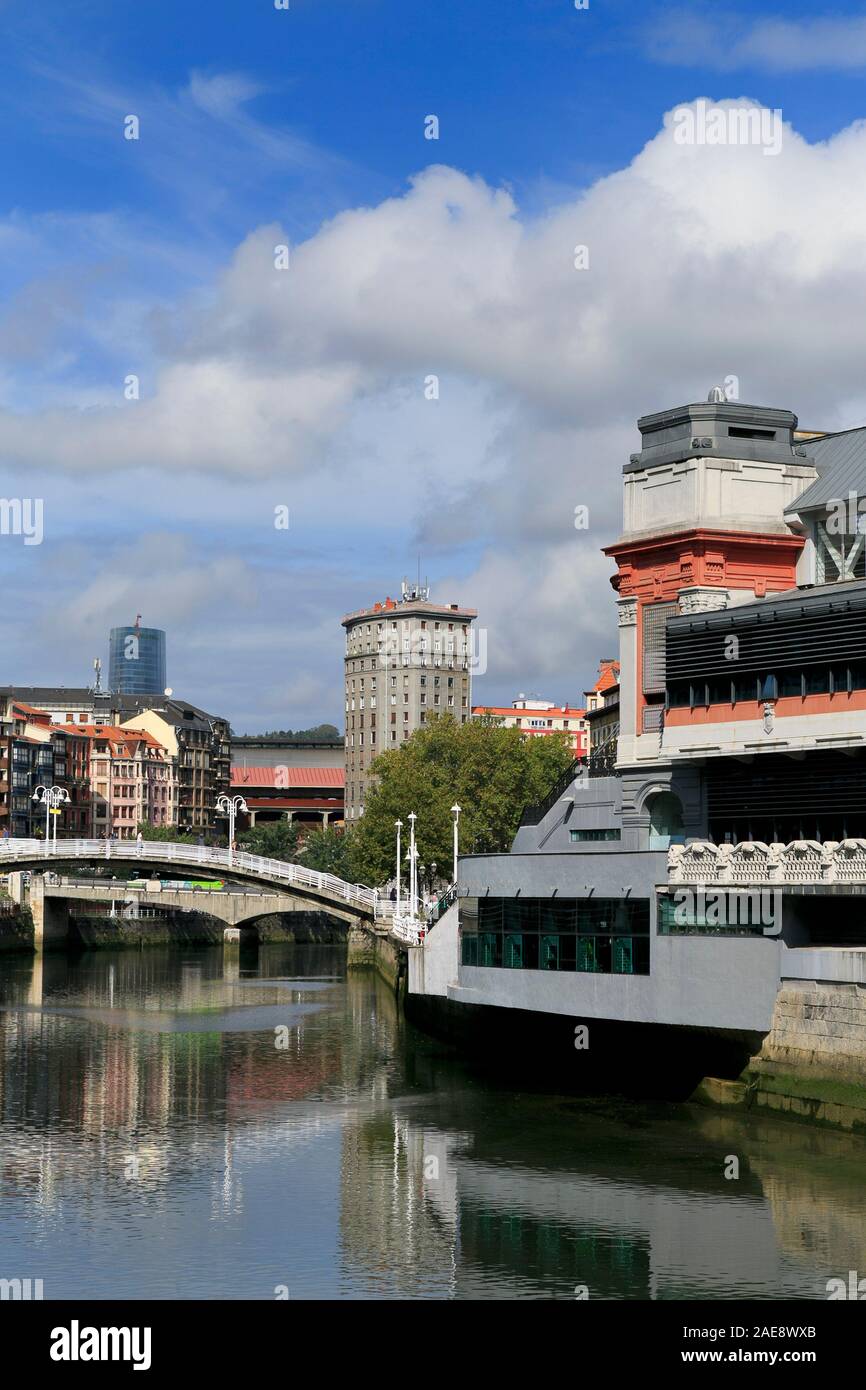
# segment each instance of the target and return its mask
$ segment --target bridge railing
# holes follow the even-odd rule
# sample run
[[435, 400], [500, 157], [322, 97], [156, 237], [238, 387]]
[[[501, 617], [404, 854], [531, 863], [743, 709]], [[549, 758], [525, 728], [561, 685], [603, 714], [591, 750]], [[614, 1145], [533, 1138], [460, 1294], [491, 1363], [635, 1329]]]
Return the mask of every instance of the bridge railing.
[[385, 906], [376, 890], [362, 885], [348, 883], [334, 876], [297, 864], [217, 847], [145, 840], [140, 847], [134, 840], [60, 839], [56, 842], [34, 839], [11, 838], [0, 844], [0, 873], [5, 860], [12, 861], [17, 858], [68, 859], [72, 858], [173, 863], [248, 872], [277, 883], [310, 888], [330, 893], [352, 905], [362, 907], [375, 916], [385, 916]]

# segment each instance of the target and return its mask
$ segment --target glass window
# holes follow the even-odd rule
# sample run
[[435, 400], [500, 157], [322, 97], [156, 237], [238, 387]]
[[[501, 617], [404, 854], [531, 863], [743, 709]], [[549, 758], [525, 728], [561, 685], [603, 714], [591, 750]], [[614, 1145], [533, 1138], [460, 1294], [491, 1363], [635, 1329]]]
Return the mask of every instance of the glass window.
[[517, 899], [465, 899], [460, 902], [461, 965], [533, 970], [561, 970], [600, 973], [648, 974], [650, 969], [649, 902], [643, 899]]
[[523, 935], [514, 933], [504, 935], [504, 944], [503, 965], [507, 968], [523, 968], [524, 964]]
[[716, 677], [707, 682], [708, 703], [713, 704], [732, 704], [732, 683], [729, 677]]
[[747, 675], [735, 678], [733, 682], [735, 703], [755, 701], [758, 699], [758, 680], [756, 675]]
[[760, 698], [763, 700], [774, 700], [778, 698], [778, 682], [775, 674], [771, 673], [764, 676], [761, 682], [761, 687]]
[[847, 665], [832, 665], [830, 671], [833, 693], [847, 693], [848, 687], [848, 669]]
[[779, 694], [782, 697], [800, 697], [802, 694], [802, 673], [799, 670], [795, 671], [784, 671], [778, 676]]
[[815, 667], [805, 669], [805, 694], [824, 694], [829, 692], [829, 683], [830, 675], [828, 667]]
[[559, 935], [543, 935], [540, 939], [539, 968], [545, 970], [559, 970], [560, 939]]

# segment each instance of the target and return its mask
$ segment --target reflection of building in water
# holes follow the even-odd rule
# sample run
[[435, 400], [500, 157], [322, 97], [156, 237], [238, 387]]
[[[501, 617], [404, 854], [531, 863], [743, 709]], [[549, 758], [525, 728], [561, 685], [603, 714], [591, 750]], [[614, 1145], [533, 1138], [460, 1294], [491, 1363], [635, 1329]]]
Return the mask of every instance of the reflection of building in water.
[[[663, 1152], [604, 1166], [604, 1156], [616, 1136], [610, 1133], [596, 1162], [586, 1163], [586, 1150], [575, 1155], [583, 1170], [574, 1172], [517, 1161], [503, 1162], [478, 1134], [447, 1132], [397, 1103], [397, 1109], [377, 1113], [344, 1131], [341, 1215], [342, 1251], [348, 1278], [365, 1280], [368, 1294], [384, 1297], [508, 1298], [534, 1296], [575, 1298], [583, 1285], [591, 1298], [660, 1299], [824, 1296], [827, 1269], [859, 1267], [866, 1238], [866, 1206], [854, 1180], [861, 1154], [860, 1141], [811, 1133], [788, 1146], [778, 1123], [725, 1121], [725, 1130], [700, 1117], [687, 1127], [688, 1164], [680, 1168]], [[817, 1169], [804, 1163], [804, 1149], [826, 1144], [841, 1143], [852, 1183], [847, 1198], [838, 1202], [835, 1152]], [[724, 1180], [725, 1156], [739, 1152], [743, 1169], [738, 1182]]]
[[[63, 1184], [137, 1183], [150, 1195], [194, 1173], [201, 1162], [209, 1163], [215, 1141], [227, 1146], [220, 1172], [219, 1204], [223, 1210], [237, 1210], [238, 1192], [233, 1176], [231, 1145], [254, 1118], [318, 1089], [341, 1073], [339, 1034], [326, 1046], [318, 1038], [307, 1048], [301, 1039], [313, 996], [276, 978], [245, 998], [234, 982], [222, 978], [220, 957], [179, 967], [171, 954], [152, 949], [145, 957], [128, 953], [106, 961], [89, 959], [82, 979], [78, 962], [65, 956], [40, 956], [21, 962], [2, 979], [0, 1022], [0, 1113], [6, 1141], [0, 1152], [0, 1193], [34, 1192], [40, 1205], [52, 1205], [62, 1197]], [[261, 1025], [248, 1031], [225, 1032], [224, 1013], [241, 1002], [265, 1010]], [[285, 1019], [295, 1049], [291, 1056], [276, 1052], [272, 1021]], [[32, 1130], [51, 1136], [41, 1147], [33, 1147]], [[214, 1023], [203, 1027], [201, 1014], [213, 1015]], [[26, 1132], [16, 1148], [22, 1124]]]
[[753, 1177], [758, 1179], [772, 1219], [776, 1238], [783, 1253], [806, 1268], [821, 1264], [833, 1269], [863, 1268], [866, 1245], [866, 1195], [863, 1183], [863, 1140], [787, 1122], [768, 1129], [743, 1125], [732, 1117], [709, 1113], [700, 1121], [701, 1135], [716, 1138], [727, 1152], [740, 1152]]
[[414, 1125], [387, 1108], [358, 1123], [347, 1123], [344, 1129], [341, 1166], [341, 1252], [354, 1286], [364, 1280], [367, 1296], [394, 1298], [432, 1297], [445, 1299], [453, 1293], [459, 1260], [456, 1173], [452, 1155], [462, 1137]]

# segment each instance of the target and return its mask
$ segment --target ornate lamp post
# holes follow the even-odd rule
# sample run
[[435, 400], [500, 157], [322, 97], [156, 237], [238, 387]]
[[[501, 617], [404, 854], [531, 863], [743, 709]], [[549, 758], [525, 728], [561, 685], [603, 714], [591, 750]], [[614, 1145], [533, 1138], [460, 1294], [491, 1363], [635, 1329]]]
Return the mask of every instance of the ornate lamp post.
[[417, 913], [417, 861], [418, 855], [415, 838], [415, 823], [418, 817], [413, 811], [408, 817], [410, 824], [410, 916], [415, 917]]
[[62, 804], [70, 801], [69, 793], [64, 789], [56, 785], [49, 788], [39, 784], [35, 789], [32, 798], [36, 802], [44, 803], [46, 808], [46, 830], [45, 834], [46, 854], [50, 853], [51, 827], [51, 813], [55, 812], [53, 839], [54, 847], [56, 852], [57, 828], [57, 819], [59, 815], [59, 808]]
[[453, 819], [453, 882], [456, 886], [457, 879], [458, 857], [459, 818], [461, 810], [460, 806], [455, 803], [451, 808]]
[[398, 819], [395, 823], [395, 827], [397, 832], [396, 851], [396, 891], [395, 914], [399, 916], [400, 912], [401, 876], [401, 833], [403, 822]]
[[232, 797], [224, 794], [217, 797], [216, 808], [218, 814], [227, 815], [229, 820], [229, 864], [233, 864], [235, 819], [238, 812], [247, 813], [248, 807], [243, 797], [239, 794]]

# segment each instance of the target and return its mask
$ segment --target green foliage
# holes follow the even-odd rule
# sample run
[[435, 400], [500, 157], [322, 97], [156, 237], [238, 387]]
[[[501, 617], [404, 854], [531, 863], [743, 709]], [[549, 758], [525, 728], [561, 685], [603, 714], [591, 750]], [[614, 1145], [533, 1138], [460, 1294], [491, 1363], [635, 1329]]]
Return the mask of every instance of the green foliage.
[[305, 730], [273, 730], [254, 735], [244, 735], [244, 737], [269, 738], [282, 738], [301, 743], [330, 742], [342, 742], [342, 736], [336, 726], [327, 723]]
[[296, 861], [298, 844], [298, 827], [294, 824], [284, 820], [273, 822], [267, 822], [259, 824], [243, 832], [238, 838], [238, 845], [241, 850], [252, 854], [290, 862]]
[[137, 828], [144, 841], [191, 843], [193, 838], [187, 833], [181, 833], [176, 825], [158, 826], [152, 825], [146, 822], [139, 822]]
[[351, 879], [351, 868], [346, 833], [330, 827], [313, 831], [304, 839], [302, 848], [297, 861], [308, 868], [333, 875], [346, 880]]
[[451, 879], [453, 853], [452, 804], [460, 804], [460, 853], [504, 852], [510, 848], [524, 806], [542, 799], [574, 758], [565, 732], [524, 740], [517, 729], [491, 717], [459, 723], [447, 714], [432, 721], [400, 747], [377, 758], [373, 770], [377, 779], [366, 793], [365, 814], [346, 837], [353, 879], [370, 884], [384, 884], [395, 872], [395, 820], [403, 820], [403, 854], [408, 843], [408, 812], [417, 812], [416, 833], [420, 859], [427, 867], [437, 862], [437, 879]]

